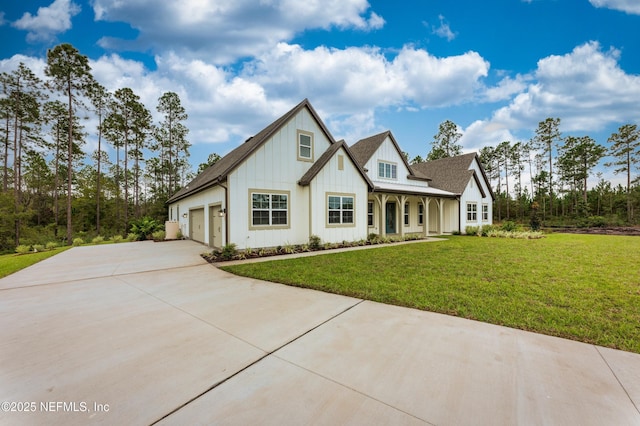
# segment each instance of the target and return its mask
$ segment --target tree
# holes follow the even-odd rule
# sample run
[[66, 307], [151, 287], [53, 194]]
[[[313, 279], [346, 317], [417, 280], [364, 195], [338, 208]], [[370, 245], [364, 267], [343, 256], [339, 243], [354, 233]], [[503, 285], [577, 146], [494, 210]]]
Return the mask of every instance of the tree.
[[44, 73], [51, 78], [50, 84], [53, 89], [63, 93], [66, 97], [68, 102], [68, 128], [67, 151], [68, 159], [67, 168], [67, 244], [71, 245], [72, 241], [72, 188], [74, 145], [74, 121], [75, 113], [74, 106], [81, 105], [80, 96], [86, 95], [94, 80], [91, 72], [91, 68], [87, 57], [83, 55], [73, 46], [65, 43], [57, 46], [47, 52], [47, 64]]
[[96, 231], [100, 236], [101, 230], [101, 225], [100, 221], [101, 217], [100, 208], [101, 194], [101, 169], [103, 157], [102, 147], [101, 147], [103, 131], [102, 125], [103, 119], [107, 112], [112, 99], [111, 95], [102, 85], [95, 81], [89, 88], [89, 97], [92, 103], [94, 110], [98, 117], [98, 145], [95, 158], [97, 171], [96, 176]]
[[206, 162], [199, 165], [197, 173], [199, 174], [207, 168], [213, 165], [219, 160], [221, 159], [221, 156], [216, 153], [210, 153]]
[[548, 156], [548, 164], [549, 168], [548, 177], [548, 185], [550, 205], [549, 209], [552, 215], [553, 213], [553, 150], [561, 139], [561, 135], [559, 130], [560, 118], [548, 118], [543, 121], [539, 122], [538, 127], [536, 130], [536, 135], [533, 140], [537, 149], [541, 150], [543, 154]]
[[417, 155], [412, 159], [410, 163], [411, 165], [416, 164], [418, 164], [424, 162], [423, 158], [419, 155]]
[[54, 141], [48, 144], [53, 152], [53, 188], [54, 218], [55, 222], [54, 231], [54, 235], [58, 236], [59, 214], [60, 165], [60, 162], [65, 160], [61, 153], [66, 144], [65, 141], [66, 127], [68, 123], [65, 124], [67, 112], [64, 104], [58, 100], [49, 102], [44, 105], [44, 114], [45, 122], [50, 125], [51, 137]]
[[[129, 219], [129, 187], [130, 179], [128, 166], [129, 152], [129, 147], [130, 141], [135, 146], [139, 123], [137, 121], [142, 111], [147, 109], [139, 103], [139, 97], [129, 88], [117, 89], [114, 95], [114, 100], [111, 104], [110, 111], [103, 123], [103, 131], [106, 138], [111, 141], [116, 148], [117, 155], [115, 175], [116, 183], [118, 187], [116, 194], [116, 204], [117, 216], [118, 222], [120, 216], [118, 207], [120, 184], [121, 176], [124, 183], [124, 229], [128, 229]], [[119, 156], [120, 148], [124, 150], [123, 157], [123, 175], [120, 174], [120, 160]]]
[[[13, 172], [14, 212], [15, 216], [14, 237], [16, 246], [20, 244], [21, 211], [22, 207], [21, 199], [22, 193], [22, 173], [21, 166], [23, 153], [28, 148], [28, 141], [34, 142], [38, 140], [40, 120], [40, 101], [44, 98], [42, 82], [24, 63], [20, 63], [17, 69], [9, 74], [3, 73], [1, 77], [3, 88], [7, 97], [6, 109], [7, 124], [5, 128], [7, 146], [10, 129], [13, 133]], [[5, 164], [8, 157], [7, 147], [5, 144]], [[9, 126], [8, 120], [13, 120], [13, 130]]]
[[632, 167], [640, 162], [640, 132], [637, 128], [637, 125], [625, 124], [619, 128], [618, 133], [614, 133], [608, 138], [608, 142], [612, 144], [609, 151], [610, 155], [615, 158], [615, 161], [606, 164], [607, 168], [613, 165], [617, 167], [614, 171], [615, 174], [626, 173], [627, 177], [626, 189], [627, 199], [627, 219], [630, 223], [633, 218], [631, 197]]
[[434, 139], [431, 143], [432, 147], [431, 151], [427, 154], [427, 161], [450, 157], [460, 155], [462, 151], [462, 146], [457, 143], [463, 134], [458, 131], [458, 127], [454, 122], [447, 120], [440, 124], [438, 133], [434, 135]]
[[584, 203], [587, 204], [587, 181], [589, 176], [598, 163], [604, 156], [606, 151], [604, 147], [596, 143], [593, 139], [588, 136], [578, 137], [568, 136], [562, 148], [559, 160], [560, 167], [565, 170], [565, 175], [571, 181], [582, 184], [582, 198]]
[[163, 120], [156, 129], [154, 136], [157, 142], [154, 148], [160, 151], [161, 163], [163, 178], [167, 185], [166, 192], [163, 191], [162, 197], [166, 198], [177, 190], [184, 183], [180, 181], [180, 172], [185, 166], [189, 153], [188, 149], [191, 145], [186, 138], [188, 130], [182, 122], [187, 120], [188, 116], [184, 108], [181, 104], [179, 96], [173, 92], [166, 92], [158, 99], [157, 111], [163, 114]]

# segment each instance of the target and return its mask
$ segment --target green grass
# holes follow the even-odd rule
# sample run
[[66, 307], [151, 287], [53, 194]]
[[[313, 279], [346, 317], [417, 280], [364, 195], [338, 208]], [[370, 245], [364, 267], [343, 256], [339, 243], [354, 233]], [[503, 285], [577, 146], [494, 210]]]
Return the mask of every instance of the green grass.
[[432, 311], [585, 342], [640, 353], [640, 237], [553, 234], [541, 240], [521, 240], [456, 236], [446, 241], [390, 246], [372, 249], [261, 263], [252, 263], [223, 267], [227, 271], [241, 275], [391, 304]]
[[2, 278], [50, 257], [51, 257], [71, 247], [61, 247], [53, 250], [21, 255], [12, 254], [0, 255], [0, 278]]

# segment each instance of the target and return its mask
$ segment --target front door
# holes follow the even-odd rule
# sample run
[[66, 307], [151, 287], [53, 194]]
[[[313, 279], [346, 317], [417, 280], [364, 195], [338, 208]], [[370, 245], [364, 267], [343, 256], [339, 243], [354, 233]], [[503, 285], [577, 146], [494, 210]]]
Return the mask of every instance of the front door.
[[386, 223], [385, 230], [386, 234], [396, 234], [396, 202], [388, 202], [386, 205]]

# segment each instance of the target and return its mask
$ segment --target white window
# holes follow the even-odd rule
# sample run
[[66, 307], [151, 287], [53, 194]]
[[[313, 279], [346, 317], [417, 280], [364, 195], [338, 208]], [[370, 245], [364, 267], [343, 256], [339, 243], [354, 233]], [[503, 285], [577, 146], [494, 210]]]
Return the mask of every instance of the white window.
[[373, 227], [374, 225], [374, 203], [373, 201], [369, 201], [368, 204], [368, 225], [369, 227]]
[[378, 163], [379, 170], [378, 177], [382, 178], [391, 179], [397, 179], [397, 166], [396, 164], [380, 161]]
[[288, 194], [257, 193], [251, 193], [251, 214], [252, 226], [277, 226], [288, 225]]
[[298, 159], [305, 161], [313, 161], [313, 134], [308, 132], [298, 131]]
[[423, 225], [424, 223], [424, 206], [421, 202], [418, 206], [418, 223], [419, 225]]
[[405, 226], [409, 226], [409, 211], [410, 205], [407, 201], [404, 206], [404, 224]]
[[483, 204], [482, 207], [482, 220], [486, 222], [489, 220], [489, 208], [488, 204]]
[[472, 222], [476, 222], [477, 220], [477, 203], [467, 203], [467, 221]]
[[354, 224], [354, 196], [328, 195], [328, 224], [332, 225], [349, 224]]

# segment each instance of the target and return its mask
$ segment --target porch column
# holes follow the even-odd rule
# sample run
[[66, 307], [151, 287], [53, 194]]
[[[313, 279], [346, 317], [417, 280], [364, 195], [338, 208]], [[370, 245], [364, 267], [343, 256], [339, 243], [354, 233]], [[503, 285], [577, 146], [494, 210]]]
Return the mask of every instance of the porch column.
[[423, 211], [424, 215], [423, 220], [423, 225], [424, 235], [427, 239], [429, 236], [429, 205], [431, 200], [429, 197], [420, 198], [423, 205]]
[[408, 198], [408, 196], [402, 195], [398, 196], [395, 196], [395, 198], [398, 203], [398, 209], [400, 213], [401, 213], [400, 218], [397, 222], [398, 225], [400, 229], [399, 232], [401, 237], [404, 237], [404, 216], [405, 212], [404, 210], [405, 204]]
[[441, 236], [444, 232], [444, 228], [443, 226], [444, 220], [444, 199], [440, 199], [439, 221], [439, 233]]
[[386, 203], [389, 197], [389, 196], [384, 194], [376, 195], [376, 199], [379, 203], [380, 207], [380, 212], [379, 219], [380, 217], [379, 229], [380, 237], [386, 236]]

